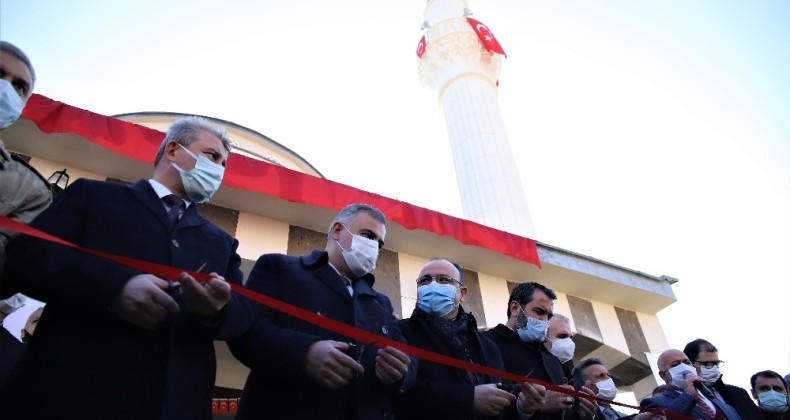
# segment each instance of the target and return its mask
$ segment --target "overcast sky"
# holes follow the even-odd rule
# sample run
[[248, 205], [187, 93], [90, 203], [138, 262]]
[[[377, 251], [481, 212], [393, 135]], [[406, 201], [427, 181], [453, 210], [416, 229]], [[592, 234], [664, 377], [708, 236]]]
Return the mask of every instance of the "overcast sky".
[[[658, 313], [671, 346], [679, 348], [701, 336], [719, 346], [726, 381], [748, 389], [750, 374], [767, 368], [790, 374], [790, 24], [790, 2], [779, 0], [735, 1], [728, 0], [596, 1], [468, 0], [475, 18], [488, 25], [507, 52], [500, 78], [500, 107], [523, 184], [539, 241], [650, 274], [674, 276], [681, 281], [673, 286], [678, 302]], [[305, 158], [329, 179], [462, 218], [443, 114], [434, 92], [419, 84], [415, 54], [425, 2], [419, 0], [259, 1], [81, 1], [1, 0], [0, 37], [21, 47], [32, 58], [39, 79], [34, 90], [48, 97], [106, 115], [145, 111], [192, 113], [228, 120], [265, 134]]]

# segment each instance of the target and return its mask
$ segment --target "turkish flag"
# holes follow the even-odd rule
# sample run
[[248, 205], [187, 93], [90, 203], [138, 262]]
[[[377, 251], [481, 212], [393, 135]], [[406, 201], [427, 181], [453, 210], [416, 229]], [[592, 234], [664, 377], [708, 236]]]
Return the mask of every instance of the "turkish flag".
[[467, 17], [469, 23], [475, 31], [486, 50], [507, 56], [502, 47], [488, 27], [482, 23], [474, 19]]
[[418, 58], [421, 58], [425, 52], [426, 46], [426, 40], [424, 35], [423, 35], [420, 40], [417, 47], [416, 52]]

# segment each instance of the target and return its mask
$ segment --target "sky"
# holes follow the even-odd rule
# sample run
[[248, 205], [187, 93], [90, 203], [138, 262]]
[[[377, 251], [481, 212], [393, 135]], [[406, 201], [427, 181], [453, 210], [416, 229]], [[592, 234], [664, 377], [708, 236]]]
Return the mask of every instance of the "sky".
[[[678, 301], [658, 314], [670, 346], [681, 350], [687, 342], [702, 336], [718, 347], [726, 382], [748, 389], [750, 375], [766, 368], [790, 374], [790, 24], [790, 2], [781, 0], [666, 0], [603, 0], [597, 1], [467, 0], [474, 17], [489, 26], [507, 53], [499, 80], [499, 105], [539, 241], [656, 276], [667, 275], [680, 279], [673, 287]], [[443, 112], [435, 93], [419, 83], [415, 50], [421, 34], [425, 1], [277, 1], [145, 0], [89, 1], [1, 0], [0, 37], [19, 46], [31, 57], [37, 74], [36, 93], [105, 115], [147, 111], [162, 111], [204, 115], [231, 121], [266, 135], [303, 157], [329, 179], [458, 217], [463, 217]]]

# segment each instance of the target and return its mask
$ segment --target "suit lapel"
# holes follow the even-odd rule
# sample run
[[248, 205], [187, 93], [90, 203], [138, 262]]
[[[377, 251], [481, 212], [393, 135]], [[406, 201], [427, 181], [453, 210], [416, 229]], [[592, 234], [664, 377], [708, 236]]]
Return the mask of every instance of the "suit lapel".
[[344, 280], [336, 270], [332, 266], [327, 263], [316, 270], [316, 277], [329, 288], [333, 291], [349, 301], [352, 299], [347, 289], [344, 284]]
[[[141, 180], [131, 186], [131, 190], [135, 198], [139, 200], [142, 204], [155, 214], [162, 224], [169, 230], [172, 228], [163, 202], [158, 196], [151, 185], [147, 180]], [[197, 205], [193, 202], [186, 210], [184, 214], [176, 224], [175, 229], [179, 229], [203, 224], [208, 222], [197, 211]]]
[[201, 216], [197, 209], [197, 205], [193, 202], [186, 210], [184, 214], [178, 222], [176, 223], [175, 228], [178, 229], [195, 226], [207, 223], [206, 219]]
[[163, 202], [157, 195], [153, 188], [147, 180], [141, 180], [130, 187], [132, 192], [133, 196], [152, 212], [160, 221], [165, 227], [169, 228], [170, 226], [168, 217]]

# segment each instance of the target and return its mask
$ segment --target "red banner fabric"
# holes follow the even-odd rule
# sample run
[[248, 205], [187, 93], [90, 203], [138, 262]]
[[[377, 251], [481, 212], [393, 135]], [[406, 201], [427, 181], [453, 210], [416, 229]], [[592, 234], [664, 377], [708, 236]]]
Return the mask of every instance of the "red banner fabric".
[[503, 55], [503, 56], [507, 57], [507, 56], [502, 47], [488, 27], [484, 24], [472, 18], [467, 17], [467, 20], [474, 30], [486, 50]]
[[[390, 220], [410, 230], [419, 229], [454, 238], [464, 244], [482, 247], [541, 267], [535, 240], [497, 230], [471, 221], [454, 217], [321, 178], [237, 154], [231, 153], [222, 185], [276, 197], [292, 202], [301, 203], [339, 211], [349, 203], [358, 202], [368, 203], [382, 210]], [[164, 137], [164, 133], [135, 124], [70, 106], [35, 93], [29, 100], [21, 116], [34, 122], [44, 133], [68, 133], [76, 135], [128, 158], [151, 163], [158, 147]]]

